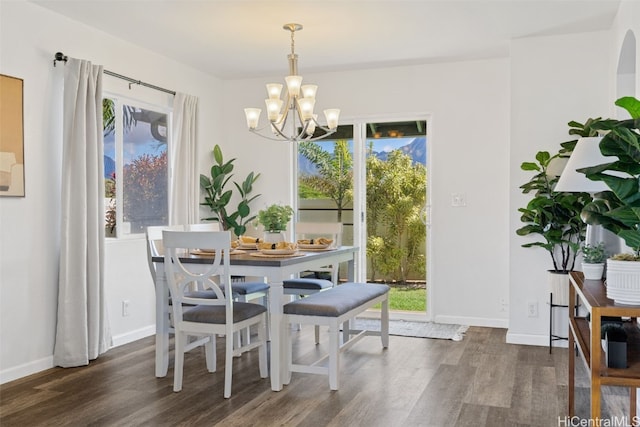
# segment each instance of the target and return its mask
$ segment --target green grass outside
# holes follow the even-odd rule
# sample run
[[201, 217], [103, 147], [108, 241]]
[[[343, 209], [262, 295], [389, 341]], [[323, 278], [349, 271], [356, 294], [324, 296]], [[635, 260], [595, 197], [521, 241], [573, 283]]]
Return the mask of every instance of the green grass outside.
[[[395, 310], [426, 312], [426, 289], [391, 287], [389, 297], [389, 310]], [[380, 303], [373, 307], [376, 308], [380, 308]]]

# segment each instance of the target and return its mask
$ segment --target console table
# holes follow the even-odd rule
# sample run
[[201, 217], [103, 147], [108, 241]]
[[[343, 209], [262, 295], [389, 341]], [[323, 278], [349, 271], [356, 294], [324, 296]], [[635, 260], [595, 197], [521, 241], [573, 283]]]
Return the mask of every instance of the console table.
[[[615, 305], [614, 301], [606, 298], [606, 289], [602, 280], [585, 280], [582, 272], [570, 272], [570, 279], [571, 283], [569, 295], [569, 379], [568, 409], [570, 418], [575, 415], [575, 368], [576, 352], [574, 348], [578, 350], [590, 373], [591, 395], [591, 420], [601, 420], [601, 387], [606, 385], [626, 387], [630, 388], [630, 421], [636, 414], [636, 388], [640, 386], [640, 333], [636, 319], [640, 314], [640, 306], [631, 306]], [[627, 349], [627, 369], [607, 368], [601, 342], [601, 318], [604, 316], [632, 317], [632, 322], [625, 322], [625, 330], [628, 336]], [[590, 323], [587, 318], [577, 314], [576, 305], [584, 307], [590, 314]]]

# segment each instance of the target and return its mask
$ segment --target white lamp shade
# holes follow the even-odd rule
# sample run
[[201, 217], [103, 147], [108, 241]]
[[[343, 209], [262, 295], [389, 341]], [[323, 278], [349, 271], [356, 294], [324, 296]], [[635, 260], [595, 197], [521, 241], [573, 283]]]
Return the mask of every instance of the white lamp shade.
[[278, 83], [271, 83], [266, 85], [267, 91], [270, 100], [271, 99], [279, 99], [282, 91], [283, 85]]
[[307, 98], [311, 98], [315, 99], [316, 97], [317, 90], [318, 86], [316, 85], [308, 84], [310, 85], [303, 85], [301, 88], [303, 97]]
[[258, 125], [261, 109], [257, 108], [246, 108], [244, 109], [246, 117], [247, 125], [250, 129], [256, 129]]
[[327, 127], [332, 130], [336, 128], [337, 128], [339, 119], [340, 109], [325, 109], [324, 112], [327, 123]]
[[594, 181], [587, 178], [585, 174], [576, 171], [578, 169], [595, 166], [605, 163], [609, 163], [611, 160], [602, 155], [599, 148], [601, 137], [587, 137], [579, 139], [553, 191], [570, 192], [583, 192], [594, 193], [609, 190], [609, 187], [602, 181]]
[[313, 117], [313, 111], [315, 104], [315, 99], [311, 98], [301, 98], [298, 102], [300, 107], [300, 111], [301, 119], [305, 121]]
[[299, 96], [302, 80], [302, 76], [292, 75], [290, 76], [285, 77], [285, 80], [287, 84], [287, 89], [290, 96], [295, 97]]
[[265, 102], [267, 108], [267, 112], [268, 118], [272, 122], [277, 120], [279, 116], [282, 107], [283, 101], [277, 98], [275, 99], [266, 99]]

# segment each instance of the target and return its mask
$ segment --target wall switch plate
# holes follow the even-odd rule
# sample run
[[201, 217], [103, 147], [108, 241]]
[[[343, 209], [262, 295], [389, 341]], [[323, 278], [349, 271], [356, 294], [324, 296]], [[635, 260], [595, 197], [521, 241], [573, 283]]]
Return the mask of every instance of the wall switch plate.
[[538, 306], [537, 302], [533, 301], [529, 301], [527, 304], [527, 309], [528, 317], [538, 317]]
[[462, 207], [466, 206], [466, 195], [463, 193], [452, 193], [451, 196], [451, 206], [456, 207]]
[[130, 300], [123, 300], [122, 303], [122, 316], [125, 317], [129, 316], [130, 302]]

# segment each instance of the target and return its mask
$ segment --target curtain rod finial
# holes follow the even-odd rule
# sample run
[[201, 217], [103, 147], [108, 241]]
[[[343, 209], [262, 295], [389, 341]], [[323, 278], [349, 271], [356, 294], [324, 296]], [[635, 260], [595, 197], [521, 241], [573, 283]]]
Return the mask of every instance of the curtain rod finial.
[[66, 64], [68, 57], [61, 52], [57, 52], [55, 55], [55, 57], [53, 63], [54, 67], [56, 66], [56, 62], [59, 61], [64, 61]]

